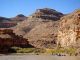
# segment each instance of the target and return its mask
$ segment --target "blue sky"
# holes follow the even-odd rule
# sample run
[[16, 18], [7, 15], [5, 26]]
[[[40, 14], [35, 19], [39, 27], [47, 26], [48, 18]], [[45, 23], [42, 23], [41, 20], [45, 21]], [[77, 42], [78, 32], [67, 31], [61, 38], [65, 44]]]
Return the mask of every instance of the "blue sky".
[[67, 14], [65, 13], [69, 13], [75, 10], [76, 9], [80, 8], [80, 0], [0, 0], [0, 16], [9, 17], [13, 17], [17, 15], [18, 14], [23, 14], [27, 16], [33, 14], [31, 13], [35, 12], [36, 9], [41, 8], [47, 8], [45, 7], [50, 8], [57, 10], [57, 11]]

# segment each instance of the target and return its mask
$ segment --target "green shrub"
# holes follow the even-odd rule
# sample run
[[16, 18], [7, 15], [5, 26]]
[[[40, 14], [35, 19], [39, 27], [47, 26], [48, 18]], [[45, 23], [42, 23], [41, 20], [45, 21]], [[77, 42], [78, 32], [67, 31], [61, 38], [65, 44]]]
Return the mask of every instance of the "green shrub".
[[52, 54], [52, 55], [55, 54], [59, 54], [63, 53], [73, 56], [71, 55], [75, 55], [76, 49], [74, 48], [67, 48], [63, 49], [65, 48], [61, 48], [49, 49], [45, 49], [33, 48], [24, 48], [16, 47], [12, 47], [12, 49], [13, 49], [18, 53], [28, 53], [41, 54], [41, 53]]
[[22, 48], [18, 50], [17, 49], [17, 53], [32, 53], [34, 50], [34, 48]]

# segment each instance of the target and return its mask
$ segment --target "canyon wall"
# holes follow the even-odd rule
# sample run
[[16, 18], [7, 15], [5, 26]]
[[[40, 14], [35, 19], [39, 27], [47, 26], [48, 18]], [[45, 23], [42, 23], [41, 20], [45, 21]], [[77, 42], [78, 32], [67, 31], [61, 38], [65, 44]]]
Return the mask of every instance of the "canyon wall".
[[68, 45], [68, 47], [72, 46], [76, 47], [80, 47], [80, 10], [77, 10], [73, 12], [72, 13], [65, 16], [61, 18], [61, 21], [59, 26], [60, 26], [59, 30], [58, 31], [58, 44], [59, 44], [63, 47], [67, 47]]

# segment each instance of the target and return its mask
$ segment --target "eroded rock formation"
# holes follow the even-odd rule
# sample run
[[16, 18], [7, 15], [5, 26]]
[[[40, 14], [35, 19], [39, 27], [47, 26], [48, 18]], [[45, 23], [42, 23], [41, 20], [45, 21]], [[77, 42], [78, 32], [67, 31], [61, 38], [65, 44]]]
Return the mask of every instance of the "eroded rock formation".
[[[58, 46], [63, 47], [80, 47], [80, 9], [77, 10], [69, 14], [64, 15], [64, 14], [61, 13], [56, 11], [57, 10], [46, 8], [42, 9], [39, 9], [25, 20], [21, 22], [17, 23], [19, 24], [13, 28], [13, 33], [15, 33], [15, 36], [13, 37], [14, 39], [16, 35], [17, 36], [19, 36], [18, 38], [20, 39], [20, 35], [21, 36], [26, 39], [28, 39], [29, 44], [30, 44], [35, 47], [38, 48], [53, 48]], [[23, 17], [23, 15], [18, 15], [18, 17]], [[9, 36], [7, 35], [9, 37], [13, 36], [14, 34], [10, 35]], [[2, 35], [3, 36], [0, 35], [1, 37], [3, 37], [1, 36], [6, 37]], [[19, 42], [18, 40], [17, 44]]]
[[[34, 46], [40, 48], [53, 48], [59, 45], [62, 47], [71, 47], [69, 46], [75, 47], [79, 47], [80, 45], [79, 41], [80, 43], [80, 10], [77, 10], [69, 14], [63, 16], [63, 14], [56, 11], [52, 9], [45, 8], [43, 9], [38, 9], [37, 12], [36, 12], [26, 20], [18, 24], [15, 28], [14, 32], [18, 35], [22, 35], [23, 37], [28, 39], [29, 43]], [[51, 16], [56, 16], [56, 17], [52, 18], [54, 19], [48, 18]], [[58, 17], [58, 19], [56, 18], [57, 17]]]
[[59, 20], [61, 16], [62, 18], [63, 14], [53, 9], [48, 8], [44, 8], [42, 9], [37, 9], [35, 13], [31, 15], [33, 16], [32, 17], [40, 18], [52, 20]]
[[72, 13], [65, 16], [61, 18], [61, 21], [59, 27], [60, 25], [60, 29], [57, 31], [59, 32], [58, 35], [58, 41], [62, 47], [64, 47], [68, 46], [68, 47], [72, 46], [76, 47], [80, 47], [80, 10], [77, 10]]
[[[28, 19], [20, 23], [18, 23], [18, 25], [14, 28], [14, 33], [16, 33], [17, 35], [22, 35], [24, 38], [28, 39], [28, 40], [30, 44], [38, 48], [53, 48], [56, 47], [57, 44], [56, 41], [57, 41], [57, 32], [58, 32], [58, 28], [59, 28], [59, 20], [58, 19], [60, 19], [61, 16], [63, 16], [63, 14], [59, 12], [57, 12], [56, 10], [53, 10], [53, 9], [48, 9], [48, 8], [40, 9], [36, 11], [35, 13], [31, 15], [30, 17], [29, 16]], [[50, 19], [50, 15], [52, 15]], [[52, 17], [52, 16], [55, 16], [55, 17]], [[42, 13], [41, 15], [40, 13]], [[53, 18], [52, 20], [51, 18]], [[42, 17], [42, 16], [44, 16]], [[58, 19], [57, 19], [58, 18]]]
[[17, 24], [18, 23], [25, 20], [26, 18], [27, 20], [27, 17], [21, 14], [20, 14], [15, 17], [10, 18], [0, 17], [0, 28], [8, 28], [16, 26]]
[[29, 44], [27, 40], [28, 39], [26, 39], [21, 36], [14, 35], [16, 34], [12, 32], [14, 31], [10, 29], [0, 29], [0, 47], [7, 46], [8, 47], [17, 46], [21, 47], [19, 46], [28, 46]]

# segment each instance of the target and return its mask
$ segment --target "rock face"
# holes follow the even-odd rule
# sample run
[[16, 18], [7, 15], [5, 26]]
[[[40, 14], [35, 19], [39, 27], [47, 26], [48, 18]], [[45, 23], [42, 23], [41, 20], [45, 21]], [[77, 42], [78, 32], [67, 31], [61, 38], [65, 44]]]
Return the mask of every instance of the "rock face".
[[16, 24], [9, 21], [12, 21], [8, 18], [2, 17], [0, 17], [0, 28], [7, 28], [13, 26], [17, 25]]
[[16, 17], [10, 18], [11, 20], [11, 22], [18, 23], [25, 20], [26, 19], [28, 18], [22, 14], [18, 14]]
[[9, 21], [10, 19], [9, 18], [1, 17], [0, 18], [0, 22]]
[[63, 47], [69, 46], [67, 47], [71, 46], [78, 47], [80, 47], [80, 10], [77, 10], [72, 13], [65, 16], [61, 18], [61, 21], [59, 27], [60, 25], [60, 28], [58, 32], [59, 32], [58, 35], [58, 44], [59, 44]]
[[27, 17], [21, 14], [17, 15], [16, 17], [10, 18], [0, 17], [0, 28], [8, 28], [16, 26], [17, 24], [18, 23], [26, 19]]
[[[17, 24], [13, 29], [13, 33], [15, 33], [15, 36], [21, 36], [25, 39], [28, 39], [29, 44], [37, 48], [53, 48], [58, 46], [66, 48], [64, 47], [80, 47], [80, 9], [77, 10], [69, 14], [65, 15], [61, 13], [56, 11], [57, 10], [46, 8], [43, 9], [39, 9], [34, 13], [26, 19], [24, 18], [25, 16], [21, 14], [17, 16], [14, 18], [12, 18], [12, 22], [17, 22], [21, 20], [22, 22], [17, 23]], [[7, 38], [11, 38], [11, 35], [2, 34], [1, 36], [0, 34], [0, 37], [5, 38], [3, 37]], [[20, 39], [20, 38], [21, 37], [17, 38]], [[19, 42], [18, 40], [17, 44]]]
[[37, 9], [36, 12], [31, 16], [34, 17], [46, 19], [53, 20], [59, 20], [61, 16], [62, 18], [63, 14], [53, 9], [47, 8], [43, 8], [45, 9]]
[[29, 43], [28, 43], [27, 39], [26, 39], [21, 36], [14, 35], [16, 34], [12, 32], [14, 31], [10, 29], [0, 29], [0, 47], [6, 46], [5, 47], [17, 46], [21, 47], [24, 46], [28, 47]]
[[[20, 23], [18, 23], [18, 24], [14, 29], [14, 33], [18, 34], [16, 35], [21, 35], [25, 38], [28, 39], [29, 43], [34, 46], [38, 48], [51, 48], [55, 47], [57, 43], [56, 42], [57, 38], [57, 34], [59, 26], [59, 22], [58, 18], [59, 20], [62, 15], [63, 17], [63, 14], [59, 12], [56, 11], [56, 10], [45, 8], [47, 9], [43, 8], [45, 9], [39, 9], [39, 12], [38, 10], [33, 14], [31, 15], [33, 16], [28, 17], [28, 19]], [[39, 13], [43, 13], [44, 14], [39, 15]], [[56, 17], [53, 17], [54, 16]]]
[[[38, 47], [41, 47], [41, 48], [52, 48], [52, 47], [55, 47], [56, 44], [56, 38], [57, 36], [56, 36], [57, 35], [57, 30], [56, 29], [58, 29], [58, 26], [57, 25], [58, 23], [57, 22], [51, 22], [51, 21], [50, 22], [46, 22], [46, 23], [45, 22], [37, 26], [34, 27], [31, 31], [29, 31], [30, 32], [24, 35], [24, 38], [27, 38], [29, 40], [29, 42], [32, 45], [38, 48]], [[56, 29], [54, 29], [55, 27]], [[57, 23], [57, 24], [56, 24]]]
[[51, 9], [45, 8], [43, 9], [39, 9], [33, 14], [29, 17], [28, 18], [28, 19], [18, 24], [14, 29], [14, 33], [18, 34], [16, 35], [21, 35], [25, 38], [28, 39], [29, 43], [34, 46], [38, 48], [53, 48], [57, 46], [66, 47], [71, 47], [69, 46], [74, 47], [80, 47], [80, 10], [77, 10], [72, 13], [65, 15], [61, 14], [63, 13], [57, 12], [58, 11]]

